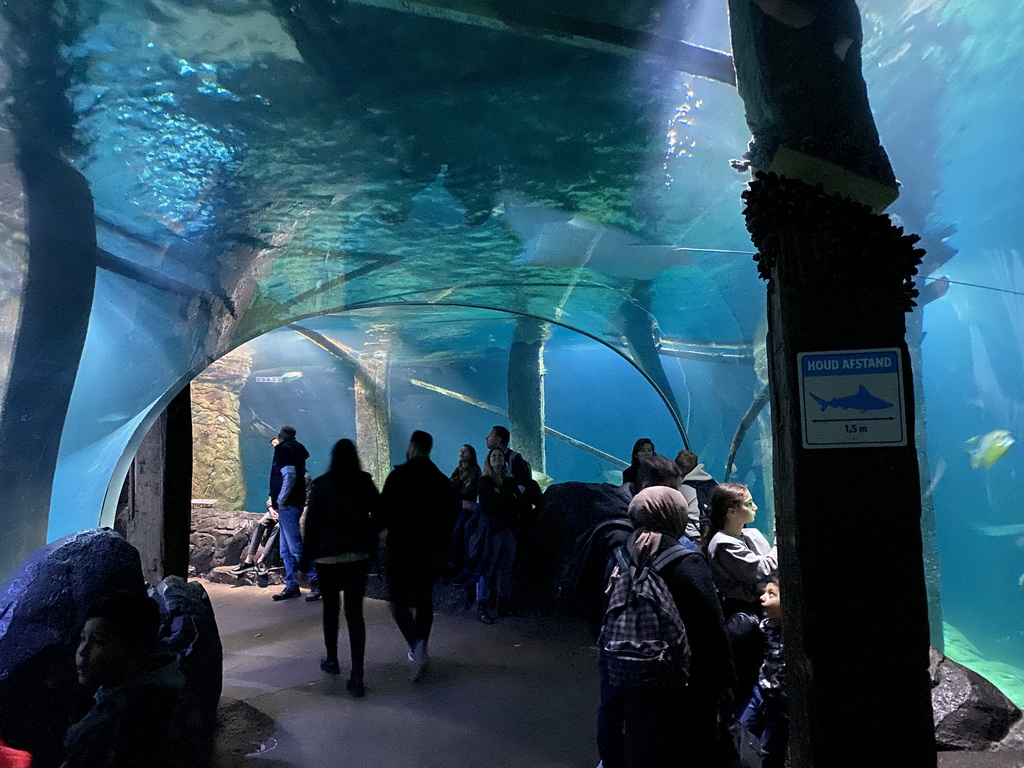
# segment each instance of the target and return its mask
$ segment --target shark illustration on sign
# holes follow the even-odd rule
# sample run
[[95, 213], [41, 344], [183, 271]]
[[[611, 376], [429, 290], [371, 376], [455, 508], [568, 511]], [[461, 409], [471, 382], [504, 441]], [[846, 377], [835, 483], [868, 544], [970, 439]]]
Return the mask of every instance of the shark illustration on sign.
[[837, 409], [857, 410], [862, 413], [875, 410], [881, 410], [892, 407], [892, 403], [873, 395], [861, 384], [856, 394], [826, 400], [810, 393], [811, 397], [817, 402], [823, 412], [830, 407]]

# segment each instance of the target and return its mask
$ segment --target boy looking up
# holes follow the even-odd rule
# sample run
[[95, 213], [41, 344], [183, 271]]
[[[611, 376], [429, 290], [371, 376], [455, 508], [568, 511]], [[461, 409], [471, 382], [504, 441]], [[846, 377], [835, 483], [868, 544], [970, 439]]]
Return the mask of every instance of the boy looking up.
[[764, 638], [764, 660], [760, 668], [758, 679], [749, 702], [741, 715], [740, 720], [761, 742], [762, 768], [783, 768], [788, 741], [789, 727], [784, 679], [784, 667], [782, 629], [782, 615], [779, 583], [769, 580], [759, 600], [765, 617], [760, 621], [760, 628]]

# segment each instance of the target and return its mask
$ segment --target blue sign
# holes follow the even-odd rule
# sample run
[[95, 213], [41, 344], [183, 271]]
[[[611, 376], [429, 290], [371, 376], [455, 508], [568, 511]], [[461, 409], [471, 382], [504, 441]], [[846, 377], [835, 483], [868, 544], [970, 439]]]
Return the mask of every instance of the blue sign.
[[798, 353], [803, 443], [804, 448], [865, 447], [902, 446], [907, 444], [905, 409], [903, 390], [902, 359], [899, 349], [884, 349]]

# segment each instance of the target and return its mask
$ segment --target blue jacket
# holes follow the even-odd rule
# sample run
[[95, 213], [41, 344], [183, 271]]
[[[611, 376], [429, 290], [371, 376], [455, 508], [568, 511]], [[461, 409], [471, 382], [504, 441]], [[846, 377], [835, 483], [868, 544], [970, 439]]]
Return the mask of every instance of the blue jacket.
[[282, 468], [293, 465], [296, 469], [294, 482], [285, 502], [284, 506], [302, 509], [305, 504], [306, 489], [305, 484], [305, 462], [309, 455], [307, 450], [300, 442], [293, 438], [280, 442], [275, 447], [269, 483], [269, 493], [272, 507], [277, 510], [279, 506], [279, 497], [283, 484]]

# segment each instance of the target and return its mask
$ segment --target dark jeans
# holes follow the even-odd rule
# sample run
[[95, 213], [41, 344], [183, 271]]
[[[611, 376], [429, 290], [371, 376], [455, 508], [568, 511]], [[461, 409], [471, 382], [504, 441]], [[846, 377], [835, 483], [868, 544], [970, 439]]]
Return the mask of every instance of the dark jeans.
[[677, 768], [684, 765], [688, 768], [710, 768], [715, 765], [717, 738], [717, 694], [697, 688], [658, 690], [631, 690], [611, 686], [602, 671], [600, 682], [601, 699], [598, 711], [598, 749], [604, 768]]
[[272, 554], [278, 543], [280, 528], [268, 512], [261, 517], [252, 535], [247, 553], [254, 561], [265, 534], [267, 536], [262, 559], [265, 563], [268, 562], [268, 554]]
[[510, 598], [512, 590], [512, 573], [517, 544], [515, 535], [510, 527], [503, 530], [490, 532], [486, 561], [482, 564], [482, 572], [477, 584], [476, 598], [482, 603], [493, 597], [496, 589], [497, 595], [502, 598]]
[[428, 641], [433, 621], [433, 567], [426, 564], [413, 565], [401, 562], [401, 556], [391, 552], [388, 570], [387, 581], [391, 611], [402, 634], [411, 650], [419, 641]]
[[323, 597], [323, 629], [325, 646], [328, 658], [337, 658], [341, 593], [344, 592], [344, 609], [349, 638], [352, 662], [352, 673], [354, 677], [361, 677], [363, 673], [366, 641], [366, 627], [363, 615], [363, 603], [371, 561], [367, 560], [334, 564], [318, 563], [319, 584]]
[[780, 696], [764, 697], [759, 685], [754, 685], [753, 694], [743, 711], [739, 719], [755, 736], [759, 737], [761, 745], [762, 768], [783, 768], [789, 737], [789, 723], [785, 700]]

